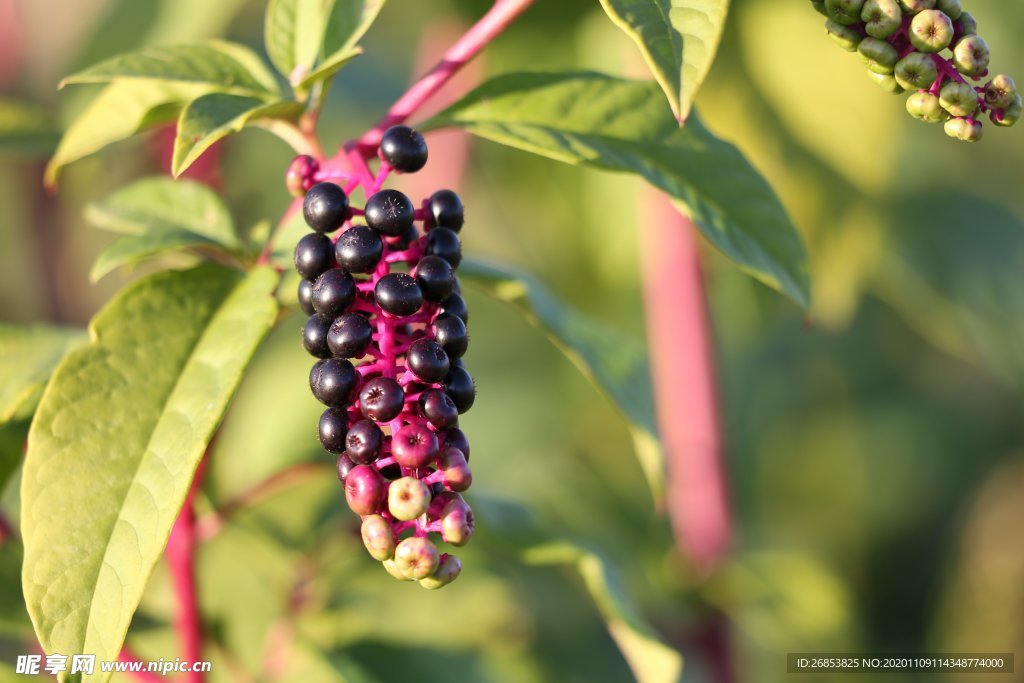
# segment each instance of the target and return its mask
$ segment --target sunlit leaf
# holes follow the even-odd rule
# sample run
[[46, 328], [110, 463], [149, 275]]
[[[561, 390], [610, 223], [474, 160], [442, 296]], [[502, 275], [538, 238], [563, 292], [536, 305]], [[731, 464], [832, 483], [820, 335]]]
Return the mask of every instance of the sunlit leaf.
[[385, 3], [385, 0], [335, 0], [331, 9], [324, 32], [323, 43], [323, 58], [309, 74], [299, 82], [299, 87], [307, 88], [316, 82], [325, 80], [331, 77], [351, 59], [361, 53], [358, 43], [371, 26]]
[[85, 340], [86, 336], [83, 330], [42, 325], [18, 326], [0, 323], [0, 425], [9, 421], [20, 411], [30, 407], [38, 400], [41, 391], [53, 371], [68, 352]]
[[316, 59], [320, 50], [320, 44], [330, 7], [334, 3], [323, 0], [270, 0], [267, 6], [264, 30], [264, 39], [267, 51], [273, 63], [284, 76], [290, 80], [296, 69], [304, 76]]

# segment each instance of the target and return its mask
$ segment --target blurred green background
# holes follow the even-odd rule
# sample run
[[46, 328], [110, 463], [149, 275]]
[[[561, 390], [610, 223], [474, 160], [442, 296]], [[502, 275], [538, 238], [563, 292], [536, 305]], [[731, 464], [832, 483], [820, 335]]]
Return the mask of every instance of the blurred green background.
[[[872, 85], [856, 57], [834, 48], [807, 2], [735, 0], [718, 60], [697, 102], [707, 126], [740, 147], [769, 179], [803, 232], [811, 255], [814, 303], [810, 316], [745, 276], [709, 248], [705, 251], [737, 540], [732, 557], [712, 576], [698, 576], [678, 558], [666, 520], [654, 511], [622, 417], [517, 311], [468, 287], [473, 343], [466, 361], [479, 385], [479, 401], [462, 422], [473, 443], [475, 483], [469, 497], [481, 520], [460, 581], [438, 595], [395, 583], [365, 556], [314, 427], [320, 410], [305, 384], [309, 362], [298, 341], [298, 318], [284, 321], [261, 349], [218, 438], [200, 509], [208, 511], [285, 467], [308, 460], [321, 465], [232, 519], [201, 550], [200, 581], [216, 681], [362, 681], [433, 680], [584, 683], [631, 681], [630, 670], [579, 575], [565, 567], [531, 567], [520, 561], [523, 549], [550, 540], [570, 541], [597, 552], [626, 609], [685, 657], [684, 681], [783, 681], [786, 651], [1024, 651], [1024, 419], [1024, 134], [990, 127], [978, 145], [959, 144], [905, 114], [901, 100]], [[164, 172], [159, 133], [123, 142], [66, 169], [56, 195], [42, 189], [41, 172], [62, 128], [96, 91], [88, 85], [55, 91], [61, 75], [138, 45], [225, 36], [262, 50], [261, 0], [0, 0], [0, 320], [83, 325], [108, 297], [142, 270], [88, 283], [89, 266], [113, 237], [84, 224], [82, 208], [138, 175]], [[510, 262], [532, 273], [580, 310], [631, 338], [644, 334], [636, 238], [649, 194], [634, 179], [580, 170], [473, 139], [467, 168], [456, 185], [470, 209], [464, 248], [474, 256]], [[329, 149], [369, 126], [413, 78], [422, 41], [451, 34], [484, 12], [487, 2], [391, 0], [364, 42], [366, 53], [340, 74], [320, 124]], [[586, 68], [639, 75], [636, 51], [592, 0], [540, 0], [482, 59], [483, 75], [526, 69]], [[276, 218], [289, 202], [281, 178], [292, 153], [263, 131], [246, 131], [221, 146], [219, 181], [241, 227]], [[993, 50], [993, 68], [1024, 79], [1024, 5], [991, 0], [965, 2]], [[167, 576], [159, 568], [127, 641], [142, 658], [175, 657]], [[7, 542], [0, 555], [0, 663], [28, 651], [17, 577], [18, 552]], [[17, 459], [24, 423], [0, 429], [1, 460]], [[1, 498], [4, 515], [17, 521], [17, 480]], [[27, 115], [34, 130], [14, 136], [3, 131]], [[886, 680], [973, 680], [962, 678], [889, 675]]]

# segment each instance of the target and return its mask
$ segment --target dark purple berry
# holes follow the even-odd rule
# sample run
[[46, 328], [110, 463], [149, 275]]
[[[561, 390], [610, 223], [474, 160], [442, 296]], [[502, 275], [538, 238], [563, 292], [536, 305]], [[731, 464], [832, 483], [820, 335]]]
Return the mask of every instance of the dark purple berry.
[[356, 514], [367, 515], [375, 513], [381, 507], [385, 497], [385, 482], [373, 467], [365, 465], [357, 465], [348, 472], [344, 484], [346, 499], [349, 506]]
[[450, 313], [445, 313], [436, 317], [432, 324], [434, 338], [443, 348], [453, 363], [463, 356], [468, 348], [469, 339], [466, 326], [462, 319]]
[[415, 209], [410, 199], [402, 193], [393, 189], [386, 189], [376, 193], [367, 200], [364, 218], [368, 226], [386, 235], [397, 237], [403, 235], [414, 223]]
[[343, 409], [333, 408], [328, 408], [321, 416], [319, 423], [319, 436], [321, 443], [325, 449], [338, 455], [344, 451], [348, 424], [347, 412]]
[[340, 228], [349, 215], [349, 203], [347, 195], [338, 185], [328, 182], [321, 182], [311, 187], [306, 194], [303, 203], [303, 215], [307, 224], [314, 230], [320, 233], [328, 233], [333, 232]]
[[475, 400], [476, 390], [474, 382], [468, 372], [463, 368], [458, 366], [451, 369], [444, 379], [445, 390], [453, 400], [460, 414], [467, 412], [472, 406]]
[[312, 288], [312, 303], [315, 310], [319, 313], [332, 319], [342, 314], [355, 301], [356, 291], [355, 281], [347, 271], [341, 268], [335, 268], [325, 272], [316, 279]]
[[443, 435], [443, 448], [455, 448], [461, 451], [468, 462], [470, 455], [470, 444], [464, 432], [457, 428], [447, 430]]
[[375, 298], [377, 305], [386, 312], [396, 316], [407, 316], [416, 313], [421, 307], [423, 300], [423, 294], [415, 279], [404, 273], [390, 273], [380, 278], [374, 289]]
[[373, 421], [364, 419], [356, 422], [349, 429], [346, 438], [345, 450], [352, 461], [358, 464], [369, 464], [377, 460], [379, 456], [383, 439], [383, 432]]
[[461, 243], [457, 234], [449, 228], [438, 227], [431, 230], [427, 233], [426, 254], [440, 257], [449, 262], [453, 268], [457, 268], [462, 258]]
[[442, 302], [441, 312], [455, 316], [461, 319], [463, 323], [468, 325], [468, 320], [469, 314], [468, 309], [464, 300], [460, 294], [454, 293]]
[[404, 391], [397, 381], [391, 378], [383, 377], [377, 377], [366, 382], [359, 394], [359, 405], [363, 415], [367, 418], [379, 422], [387, 422], [394, 419], [401, 413], [404, 402]]
[[419, 468], [427, 466], [436, 458], [439, 452], [439, 443], [435, 434], [422, 423], [413, 423], [405, 426], [392, 436], [391, 451], [396, 460], [401, 466], [409, 468]]
[[327, 405], [337, 407], [346, 407], [351, 401], [352, 394], [358, 382], [358, 376], [350, 362], [340, 358], [331, 358], [319, 361], [314, 365], [310, 373], [310, 385], [312, 392], [316, 398]]
[[319, 233], [310, 233], [303, 236], [297, 243], [294, 254], [294, 262], [297, 272], [305, 279], [313, 280], [334, 265], [334, 246], [328, 237]]
[[463, 204], [459, 196], [451, 190], [443, 189], [432, 194], [429, 200], [427, 224], [429, 228], [442, 227], [458, 232], [462, 228], [464, 221], [464, 209]]
[[422, 135], [414, 129], [401, 125], [396, 125], [386, 130], [382, 137], [379, 150], [379, 157], [400, 173], [413, 173], [421, 169], [427, 161], [428, 151], [426, 143]]
[[328, 358], [331, 354], [327, 342], [327, 333], [331, 323], [331, 319], [320, 315], [313, 315], [307, 321], [303, 329], [303, 344], [305, 349], [312, 355], [319, 358]]
[[444, 380], [449, 371], [450, 364], [448, 356], [442, 347], [436, 341], [425, 339], [419, 339], [412, 343], [408, 350], [406, 360], [408, 369], [421, 381], [425, 383], [435, 383]]
[[421, 259], [416, 267], [415, 274], [416, 281], [419, 285], [425, 300], [433, 302], [441, 302], [451, 295], [454, 287], [455, 273], [451, 265], [441, 257], [435, 256], [426, 256]]
[[419, 233], [414, 224], [401, 235], [396, 237], [388, 237], [387, 241], [389, 245], [393, 250], [398, 251], [405, 250], [414, 242], [419, 239]]
[[341, 234], [335, 246], [335, 257], [340, 266], [353, 273], [369, 273], [373, 271], [379, 262], [383, 252], [383, 242], [378, 232], [366, 226], [361, 225], [352, 227]]
[[358, 358], [363, 356], [372, 339], [372, 327], [369, 321], [365, 316], [358, 313], [347, 313], [335, 319], [328, 330], [327, 337], [327, 344], [330, 351], [333, 355], [344, 358]]
[[337, 465], [337, 473], [339, 481], [343, 484], [349, 472], [353, 469], [355, 465], [344, 453], [338, 456]]
[[401, 468], [397, 463], [393, 463], [380, 469], [380, 475], [384, 478], [390, 481], [394, 481], [402, 476]]
[[428, 389], [422, 393], [419, 399], [419, 406], [422, 414], [436, 429], [448, 429], [457, 427], [459, 415], [456, 405], [447, 393], [438, 389]]
[[312, 305], [312, 281], [304, 279], [300, 281], [298, 288], [298, 302], [301, 310], [308, 315], [312, 315], [316, 312]]

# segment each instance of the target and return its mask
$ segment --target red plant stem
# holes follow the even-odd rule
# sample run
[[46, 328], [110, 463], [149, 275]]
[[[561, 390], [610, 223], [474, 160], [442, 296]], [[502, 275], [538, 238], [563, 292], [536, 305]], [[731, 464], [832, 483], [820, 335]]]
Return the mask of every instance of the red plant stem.
[[[165, 679], [155, 673], [148, 671], [144, 668], [138, 671], [133, 671], [129, 674], [137, 680], [143, 683], [164, 683]], [[129, 663], [139, 662], [140, 661], [127, 647], [123, 647], [119, 656], [119, 661]]]
[[384, 131], [388, 128], [406, 121], [458, 71], [504, 30], [524, 11], [532, 4], [534, 0], [497, 0], [489, 11], [446, 52], [440, 62], [418, 81], [400, 98], [396, 101], [380, 121], [357, 141], [356, 147], [363, 158], [368, 159], [374, 156]]
[[[183, 659], [193, 665], [202, 660], [202, 626], [199, 611], [195, 575], [196, 525], [194, 498], [202, 477], [204, 466], [200, 463], [181, 511], [172, 529], [167, 548], [167, 560], [177, 598], [178, 613], [175, 624], [182, 647]], [[198, 671], [190, 671], [183, 676], [184, 683], [204, 683], [204, 674]]]
[[713, 354], [694, 224], [685, 218], [661, 195], [643, 195], [656, 213], [642, 230], [644, 295], [658, 427], [667, 458], [669, 515], [681, 550], [694, 565], [706, 571], [713, 569], [727, 552], [732, 532], [725, 484]]

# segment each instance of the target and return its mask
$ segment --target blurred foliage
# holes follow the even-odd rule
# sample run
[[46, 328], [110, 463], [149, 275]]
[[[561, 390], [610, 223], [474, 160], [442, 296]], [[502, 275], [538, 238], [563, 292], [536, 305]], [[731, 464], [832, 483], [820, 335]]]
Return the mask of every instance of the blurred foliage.
[[[706, 126], [742, 149], [768, 179], [803, 232], [811, 255], [813, 307], [809, 320], [790, 303], [742, 275], [712, 250], [705, 252], [739, 541], [734, 555], [714, 576], [698, 577], [676, 557], [666, 521], [655, 513], [623, 419], [514, 308], [468, 286], [473, 342], [467, 362], [479, 382], [480, 400], [462, 422], [472, 438], [479, 530], [458, 583], [436, 595], [394, 583], [366, 558], [314, 431], [319, 408], [309, 394], [297, 318], [286, 318], [262, 347], [229, 414], [210, 465], [200, 524], [211, 536], [200, 557], [200, 585], [215, 671], [211, 680], [352, 681], [435, 680], [616, 683], [632, 676], [583, 581], [562, 568], [526, 566], [522, 552], [540, 542], [564, 539], [599, 552], [635, 610], [663, 642], [684, 654], [683, 681], [710, 681], [717, 662], [706, 642], [724, 619], [740, 680], [782, 681], [787, 651], [1020, 650], [1021, 554], [1014, 536], [1021, 509], [1023, 315], [1019, 278], [1024, 251], [1023, 139], [1017, 130], [992, 130], [978, 146], [956, 144], [902, 114], [902, 100], [871, 85], [856, 58], [834, 48], [807, 3], [734, 0], [718, 58], [696, 102]], [[134, 178], [168, 169], [160, 135], [123, 142], [66, 169], [58, 195], [42, 190], [41, 172], [60, 128], [92, 93], [55, 97], [58, 76], [139, 45], [224, 36], [260, 50], [263, 2], [18, 1], [23, 52], [19, 77], [2, 85], [0, 121], [32, 124], [15, 136], [0, 130], [0, 319], [81, 326], [132, 275], [115, 274], [86, 287], [91, 263], [116, 239], [85, 225], [82, 209]], [[464, 246], [474, 256], [511, 262], [626, 340], [643, 334], [636, 246], [638, 183], [474, 140], [466, 178], [456, 186], [470, 210]], [[363, 43], [367, 51], [339, 75], [320, 129], [328, 148], [366, 128], [408, 83], [421, 38], [446, 21], [468, 23], [489, 5], [483, 0], [389, 4]], [[484, 57], [487, 75], [527, 69], [585, 68], [642, 74], [635, 46], [588, 0], [537, 3]], [[225, 199], [242, 229], [281, 214], [289, 201], [281, 180], [291, 152], [264, 132], [245, 132], [219, 147]], [[993, 50], [995, 69], [1012, 72], [1024, 65], [1024, 4], [971, 0], [970, 9]], [[128, 636], [142, 658], [176, 657], [168, 579], [159, 566]], [[18, 552], [7, 542], [0, 551], [0, 663], [28, 650], [16, 603]], [[270, 475], [308, 460], [323, 464], [221, 522], [212, 513]], [[0, 431], [0, 463], [16, 461], [25, 424], [16, 420]], [[17, 521], [17, 472], [0, 500], [7, 517]]]

